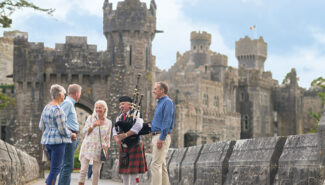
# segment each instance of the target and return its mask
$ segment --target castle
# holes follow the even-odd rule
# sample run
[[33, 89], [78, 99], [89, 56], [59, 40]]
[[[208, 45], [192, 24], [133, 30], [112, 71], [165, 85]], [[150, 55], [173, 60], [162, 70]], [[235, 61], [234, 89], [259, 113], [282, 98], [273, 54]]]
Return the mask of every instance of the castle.
[[[267, 57], [267, 45], [262, 38], [252, 40], [247, 37], [243, 38], [236, 42], [236, 54], [239, 64], [239, 69], [228, 66], [227, 56], [210, 51], [211, 34], [204, 32], [191, 32], [191, 50], [181, 54], [177, 53], [177, 62], [167, 71], [161, 71], [156, 67], [155, 58], [152, 54], [152, 42], [156, 32], [156, 5], [154, 0], [151, 1], [149, 8], [139, 0], [126, 0], [119, 2], [116, 9], [112, 9], [112, 4], [105, 0], [103, 7], [104, 34], [107, 40], [107, 51], [97, 52], [97, 45], [89, 45], [86, 37], [67, 36], [64, 44], [56, 44], [55, 48], [46, 48], [43, 43], [36, 43], [28, 42], [28, 34], [23, 32], [8, 32], [4, 34], [4, 38], [0, 38], [0, 51], [1, 55], [0, 66], [1, 70], [0, 83], [5, 84], [14, 84], [13, 88], [5, 85], [0, 86], [3, 92], [15, 97], [16, 105], [8, 115], [7, 110], [0, 111], [2, 128], [0, 133], [5, 133], [4, 140], [26, 151], [40, 160], [41, 148], [39, 143], [41, 134], [38, 124], [43, 107], [50, 100], [49, 89], [52, 84], [57, 83], [66, 87], [71, 83], [77, 83], [82, 85], [82, 97], [76, 106], [91, 114], [95, 100], [101, 99], [107, 101], [110, 107], [109, 116], [113, 121], [119, 112], [118, 98], [123, 95], [133, 95], [137, 73], [143, 74], [140, 80], [140, 92], [144, 94], [144, 102], [141, 108], [142, 115], [145, 121], [151, 121], [156, 102], [151, 92], [155, 81], [167, 81], [171, 88], [170, 96], [176, 104], [176, 116], [172, 147], [180, 147], [197, 145], [219, 141], [279, 135], [284, 136], [305, 133], [311, 128], [314, 122], [307, 112], [311, 110], [315, 112], [320, 112], [322, 107], [321, 102], [317, 95], [317, 91], [300, 88], [297, 83], [295, 70], [291, 70], [289, 83], [282, 85], [272, 78], [271, 72], [264, 72], [264, 63]], [[5, 78], [12, 75], [12, 79]]]

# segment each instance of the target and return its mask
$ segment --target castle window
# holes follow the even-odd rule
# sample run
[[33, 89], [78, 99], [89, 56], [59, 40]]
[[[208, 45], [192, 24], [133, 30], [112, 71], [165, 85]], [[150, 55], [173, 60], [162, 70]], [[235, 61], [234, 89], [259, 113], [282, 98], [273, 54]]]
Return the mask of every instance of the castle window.
[[240, 96], [240, 101], [243, 101], [245, 98], [245, 94], [242, 92]]
[[207, 73], [207, 69], [208, 69], [207, 65], [205, 65], [205, 73]]
[[209, 98], [207, 94], [204, 94], [203, 97], [203, 104], [207, 106], [208, 106]]
[[216, 96], [214, 98], [214, 106], [217, 107], [219, 106], [219, 98], [220, 97]]
[[200, 50], [203, 50], [203, 46], [201, 44], [200, 46]]
[[129, 46], [129, 65], [132, 66], [132, 46]]
[[146, 69], [150, 68], [149, 67], [149, 56], [150, 52], [149, 54], [149, 49], [150, 48], [146, 47]]
[[115, 66], [116, 60], [115, 52], [116, 48], [115, 46], [113, 49], [112, 55], [113, 61], [113, 66]]
[[193, 50], [196, 50], [196, 46], [193, 46]]
[[247, 130], [248, 130], [249, 126], [249, 122], [248, 117], [246, 114], [244, 117], [244, 129]]

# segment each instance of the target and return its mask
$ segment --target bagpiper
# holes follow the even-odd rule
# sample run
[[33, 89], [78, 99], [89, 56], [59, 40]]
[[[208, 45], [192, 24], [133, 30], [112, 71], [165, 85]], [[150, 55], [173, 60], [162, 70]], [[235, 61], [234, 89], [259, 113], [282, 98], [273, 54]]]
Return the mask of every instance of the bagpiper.
[[146, 160], [145, 156], [144, 145], [139, 134], [139, 133], [143, 127], [143, 120], [140, 116], [139, 110], [134, 110], [134, 105], [131, 98], [127, 96], [124, 96], [120, 98], [119, 97], [121, 114], [116, 118], [115, 128], [113, 128], [113, 136], [115, 141], [120, 148], [119, 157], [119, 167], [118, 171], [121, 175], [123, 180], [124, 185], [134, 185], [140, 182], [138, 178], [139, 174], [145, 173], [148, 169]]

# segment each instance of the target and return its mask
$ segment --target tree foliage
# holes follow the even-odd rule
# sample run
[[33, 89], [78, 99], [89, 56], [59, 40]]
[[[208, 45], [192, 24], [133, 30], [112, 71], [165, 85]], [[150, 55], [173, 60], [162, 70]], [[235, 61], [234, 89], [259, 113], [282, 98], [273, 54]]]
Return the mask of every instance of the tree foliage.
[[0, 27], [4, 28], [8, 28], [10, 27], [12, 23], [12, 19], [10, 17], [17, 9], [26, 8], [30, 8], [39, 11], [44, 12], [50, 15], [54, 12], [54, 9], [49, 9], [41, 8], [34, 4], [25, 0], [0, 0]]
[[0, 110], [6, 107], [11, 104], [15, 104], [15, 103], [14, 99], [8, 96], [7, 95], [0, 92]]
[[[288, 72], [282, 82], [282, 84], [289, 84], [290, 82], [290, 80], [291, 72]], [[299, 79], [300, 78], [296, 77], [297, 81], [299, 81]]]
[[[322, 90], [322, 92], [319, 92], [318, 95], [321, 99], [323, 107], [324, 107], [325, 103], [325, 79], [321, 77], [319, 77], [311, 82], [311, 87], [315, 87], [323, 89]], [[308, 111], [309, 115], [313, 117], [315, 121], [314, 127], [310, 129], [311, 134], [312, 133], [316, 133], [317, 131], [318, 124], [321, 118], [322, 113], [321, 112], [317, 113], [315, 113], [311, 111]]]

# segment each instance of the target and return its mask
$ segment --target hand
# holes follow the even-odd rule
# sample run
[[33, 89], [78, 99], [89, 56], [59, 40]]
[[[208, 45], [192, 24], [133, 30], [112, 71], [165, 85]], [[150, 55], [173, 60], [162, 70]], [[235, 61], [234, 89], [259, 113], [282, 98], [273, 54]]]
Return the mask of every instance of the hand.
[[123, 133], [116, 136], [120, 139], [118, 140], [122, 140], [126, 138], [126, 137], [125, 133]]
[[77, 140], [77, 136], [76, 133], [72, 133], [71, 140], [73, 141]]
[[162, 148], [164, 141], [159, 139], [158, 138], [157, 144], [157, 148], [160, 149]]
[[98, 120], [93, 123], [93, 128], [100, 125], [101, 124], [100, 120]]
[[121, 144], [121, 141], [118, 136], [114, 136], [114, 139], [118, 146], [122, 145]]

